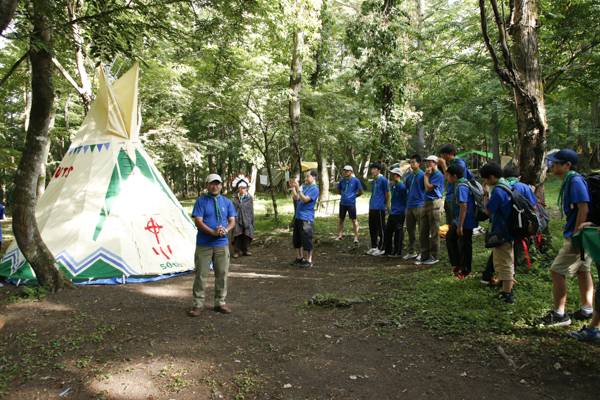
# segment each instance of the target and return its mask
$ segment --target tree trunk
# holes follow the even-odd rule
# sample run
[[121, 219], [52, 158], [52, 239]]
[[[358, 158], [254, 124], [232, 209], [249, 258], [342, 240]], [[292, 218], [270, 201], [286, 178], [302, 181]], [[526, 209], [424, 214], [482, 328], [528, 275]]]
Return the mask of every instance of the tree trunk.
[[427, 156], [425, 153], [425, 142], [424, 131], [424, 127], [419, 121], [416, 125], [417, 147], [417, 154], [421, 155], [423, 158]]
[[501, 166], [500, 144], [499, 141], [499, 128], [498, 115], [497, 110], [494, 109], [492, 112], [491, 119], [492, 146], [493, 162], [497, 163]]
[[318, 169], [319, 181], [320, 193], [319, 197], [321, 201], [325, 201], [329, 199], [329, 175], [327, 170], [326, 161], [323, 150], [321, 145], [318, 141], [315, 145], [315, 154], [317, 158]]
[[303, 61], [302, 56], [301, 49], [303, 42], [304, 34], [301, 30], [293, 31], [293, 44], [291, 68], [289, 88], [289, 115], [291, 131], [290, 141], [291, 155], [291, 165], [290, 178], [294, 178], [299, 181], [302, 176], [302, 165], [301, 167], [302, 156], [300, 148], [300, 116], [301, 112], [300, 105], [300, 96], [302, 76], [302, 65]]
[[249, 190], [250, 195], [254, 196], [256, 191], [256, 187], [258, 172], [258, 168], [256, 164], [252, 164], [251, 171], [251, 175], [250, 180], [251, 178], [251, 184]]
[[[221, 166], [220, 164], [221, 177], [223, 181], [223, 194], [228, 194], [229, 182], [227, 171], [228, 160], [227, 157], [227, 149], [220, 151]], [[221, 142], [224, 143], [227, 141], [226, 129], [225, 125], [221, 124], [220, 135]]]
[[[32, 41], [36, 39], [36, 46], [30, 49], [30, 58], [32, 69], [32, 103], [31, 116], [25, 144], [15, 179], [13, 214], [13, 231], [19, 248], [36, 274], [39, 284], [53, 293], [59, 290], [73, 285], [62, 271], [51, 253], [43, 241], [39, 232], [35, 215], [37, 180], [40, 166], [43, 162], [44, 151], [47, 143], [54, 97], [52, 57], [52, 32], [42, 10], [47, 9], [48, 5], [46, 1], [41, 1], [34, 10]], [[44, 48], [38, 44], [43, 42]]]
[[17, 6], [19, 0], [0, 0], [0, 35], [7, 28], [13, 16]]
[[[596, 138], [600, 138], [600, 101], [592, 101], [591, 106], [591, 124], [592, 132], [591, 137]], [[592, 145], [593, 151], [590, 157], [590, 167], [593, 169], [598, 169], [600, 166], [600, 146], [597, 142]]]
[[[207, 147], [209, 174], [214, 173], [216, 173], [216, 157], [215, 152], [210, 143]], [[209, 144], [214, 135], [214, 128], [210, 126], [209, 126], [207, 130], [207, 131], [208, 140]]]
[[[48, 160], [51, 143], [51, 140], [48, 134], [48, 139], [45, 146], [42, 156], [42, 162], [40, 166], [37, 187], [37, 200], [39, 201], [45, 190], [47, 171]], [[52, 109], [51, 116], [48, 131], [50, 131], [54, 126], [56, 110], [53, 106]]]
[[278, 225], [279, 221], [278, 216], [278, 211], [273, 182], [271, 167], [271, 160], [268, 148], [268, 144], [266, 138], [266, 134], [265, 136], [265, 150], [265, 160], [266, 164], [269, 183], [274, 212], [275, 220]]

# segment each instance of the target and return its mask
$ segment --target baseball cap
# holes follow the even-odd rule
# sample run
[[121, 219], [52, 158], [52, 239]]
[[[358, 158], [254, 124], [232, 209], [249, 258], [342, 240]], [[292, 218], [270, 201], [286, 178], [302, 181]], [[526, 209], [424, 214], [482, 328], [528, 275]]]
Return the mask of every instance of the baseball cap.
[[342, 169], [345, 170], [353, 171], [353, 167], [349, 165], [347, 165]]
[[398, 167], [393, 169], [390, 172], [390, 173], [395, 174], [399, 176], [402, 176], [402, 170]]
[[438, 157], [434, 155], [431, 155], [427, 157], [422, 161], [432, 161], [436, 162], [438, 161]]
[[553, 162], [557, 162], [561, 163], [570, 162], [575, 166], [578, 162], [578, 157], [576, 152], [572, 150], [568, 149], [563, 149], [555, 153], [546, 157], [549, 161]]
[[221, 183], [222, 183], [222, 181], [221, 177], [217, 174], [209, 174], [206, 179], [206, 183], [211, 183], [209, 182], [217, 181]]

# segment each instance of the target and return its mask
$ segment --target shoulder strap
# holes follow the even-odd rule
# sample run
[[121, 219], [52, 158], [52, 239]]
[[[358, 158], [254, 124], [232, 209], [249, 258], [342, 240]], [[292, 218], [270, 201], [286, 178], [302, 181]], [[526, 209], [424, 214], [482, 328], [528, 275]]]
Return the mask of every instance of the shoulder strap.
[[[509, 194], [510, 197], [511, 195], [511, 203], [512, 201], [512, 194], [514, 189], [510, 189], [506, 186], [502, 184], [498, 184], [492, 189], [492, 193], [497, 187], [500, 187]], [[506, 227], [508, 227], [508, 224], [504, 215], [503, 215], [501, 207], [499, 207], [498, 210], [501, 217]]]

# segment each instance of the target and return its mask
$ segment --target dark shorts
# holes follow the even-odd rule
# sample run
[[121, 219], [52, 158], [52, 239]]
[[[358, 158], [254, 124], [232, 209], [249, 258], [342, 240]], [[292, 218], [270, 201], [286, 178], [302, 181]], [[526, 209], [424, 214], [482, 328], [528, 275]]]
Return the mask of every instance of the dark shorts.
[[352, 206], [340, 205], [339, 212], [339, 219], [344, 220], [347, 212], [351, 220], [355, 220], [357, 217], [356, 211], [356, 207]]
[[314, 221], [301, 220], [296, 218], [294, 219], [293, 238], [293, 246], [295, 249], [303, 247], [302, 248], [307, 251], [313, 251], [313, 229]]

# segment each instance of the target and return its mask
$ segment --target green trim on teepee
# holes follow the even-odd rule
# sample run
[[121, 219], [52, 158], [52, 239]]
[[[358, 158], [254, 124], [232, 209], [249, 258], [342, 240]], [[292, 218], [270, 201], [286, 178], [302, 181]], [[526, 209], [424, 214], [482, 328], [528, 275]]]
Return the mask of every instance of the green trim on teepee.
[[96, 241], [110, 212], [120, 193], [122, 188], [122, 183], [124, 183], [132, 172], [134, 168], [135, 164], [122, 148], [119, 153], [117, 162], [114, 168], [104, 201], [105, 205], [100, 212], [99, 219], [94, 233], [93, 240]]

